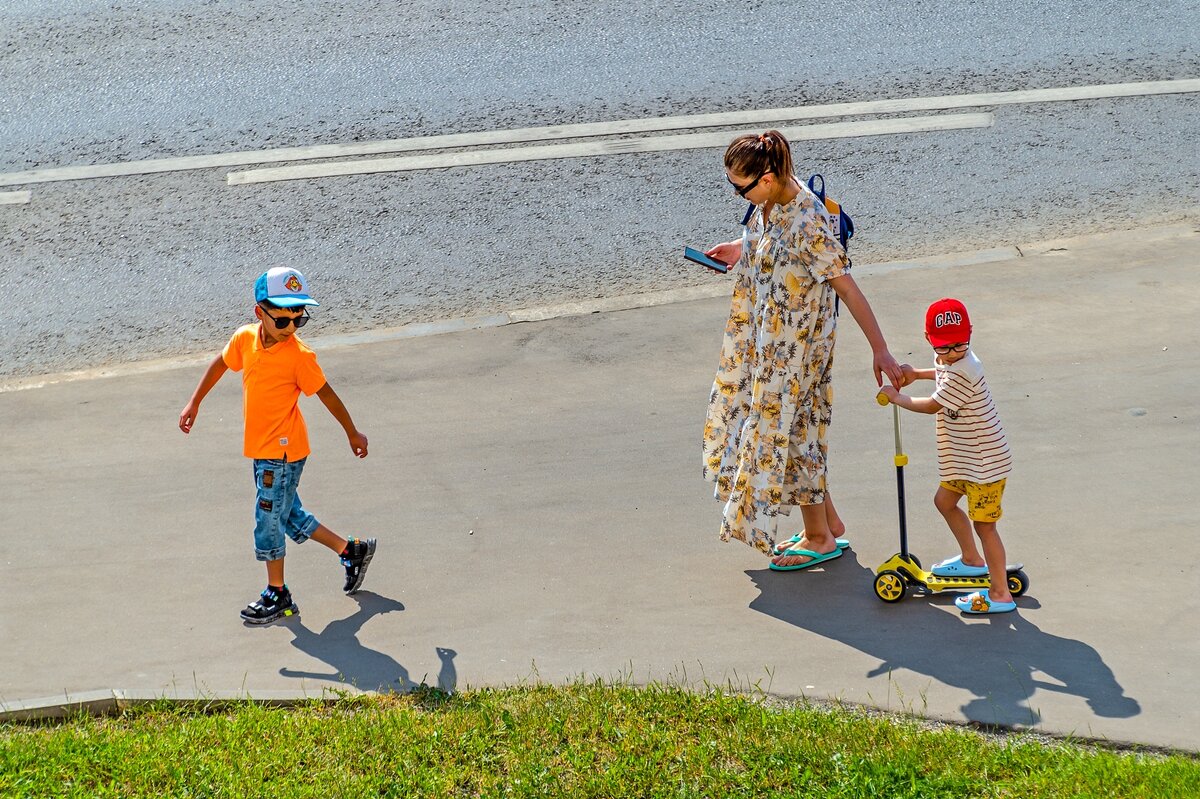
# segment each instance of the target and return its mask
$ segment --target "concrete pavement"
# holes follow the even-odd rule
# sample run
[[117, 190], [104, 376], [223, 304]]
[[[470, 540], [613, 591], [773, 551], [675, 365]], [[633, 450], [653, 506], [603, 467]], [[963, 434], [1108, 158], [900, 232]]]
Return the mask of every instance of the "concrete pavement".
[[[0, 566], [0, 702], [105, 689], [266, 693], [350, 684], [363, 689], [402, 689], [422, 682], [455, 688], [590, 676], [734, 685], [782, 695], [844, 700], [925, 715], [1200, 751], [1200, 605], [1195, 567], [1200, 551], [1188, 502], [1200, 469], [1197, 355], [1200, 351], [1200, 237], [1193, 223], [1027, 246], [1006, 262], [856, 269], [896, 356], [922, 366], [931, 360], [921, 324], [927, 302], [950, 293], [963, 299], [1016, 457], [1001, 528], [1011, 559], [1023, 561], [1033, 584], [1017, 613], [993, 618], [962, 618], [945, 595], [884, 605], [871, 592], [872, 570], [898, 548], [890, 413], [876, 406], [866, 344], [850, 317], [843, 317], [836, 365], [831, 484], [854, 548], [821, 571], [778, 574], [749, 547], [717, 540], [720, 508], [700, 476], [700, 430], [727, 306], [721, 298], [326, 349], [321, 363], [372, 445], [365, 462], [352, 458], [340, 429], [317, 401], [303, 401], [315, 447], [301, 487], [305, 504], [334, 530], [381, 540], [362, 594], [345, 598], [335, 557], [314, 543], [290, 547], [286, 568], [302, 617], [264, 628], [244, 628], [236, 613], [264, 584], [250, 544], [253, 486], [241, 452], [240, 385], [232, 374], [209, 395], [190, 438], [176, 430], [177, 415], [202, 371], [193, 366], [0, 393], [0, 519], [9, 539]], [[936, 471], [931, 417], [905, 416], [910, 537], [913, 551], [928, 563], [952, 552], [952, 538], [931, 503]], [[157, 335], [188, 335], [180, 320], [165, 320]], [[780, 532], [797, 532], [798, 514]]]

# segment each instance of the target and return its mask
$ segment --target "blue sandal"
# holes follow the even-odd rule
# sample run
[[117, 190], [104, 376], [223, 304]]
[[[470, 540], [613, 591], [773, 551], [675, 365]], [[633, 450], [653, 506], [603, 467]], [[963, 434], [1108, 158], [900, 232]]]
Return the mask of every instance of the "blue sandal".
[[[776, 545], [772, 550], [772, 555], [777, 556], [781, 555], [787, 549], [801, 540], [803, 534], [798, 534], [785, 541]], [[839, 549], [846, 549], [850, 547], [850, 541], [845, 538], [836, 538], [835, 540]]]
[[820, 553], [805, 549], [787, 549], [778, 556], [797, 556], [810, 557], [808, 561], [798, 564], [786, 566], [779, 566], [772, 562], [768, 568], [777, 571], [790, 571], [806, 569], [843, 556], [843, 549], [839, 547], [828, 553]]
[[955, 604], [959, 610], [966, 614], [975, 615], [996, 614], [1016, 611], [1016, 602], [998, 602], [991, 600], [986, 591], [978, 591], [956, 599]]
[[931, 567], [930, 573], [936, 576], [949, 578], [962, 577], [978, 577], [987, 576], [989, 572], [987, 566], [972, 566], [963, 564], [961, 554], [939, 562]]

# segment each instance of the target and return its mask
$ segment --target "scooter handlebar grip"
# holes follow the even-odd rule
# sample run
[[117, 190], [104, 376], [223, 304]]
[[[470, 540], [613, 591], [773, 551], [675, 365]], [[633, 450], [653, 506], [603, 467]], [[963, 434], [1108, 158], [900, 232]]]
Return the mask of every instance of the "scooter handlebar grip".
[[887, 394], [881, 391], [881, 392], [877, 394], [876, 399], [877, 403], [881, 406], [885, 406], [889, 404], [889, 400]]

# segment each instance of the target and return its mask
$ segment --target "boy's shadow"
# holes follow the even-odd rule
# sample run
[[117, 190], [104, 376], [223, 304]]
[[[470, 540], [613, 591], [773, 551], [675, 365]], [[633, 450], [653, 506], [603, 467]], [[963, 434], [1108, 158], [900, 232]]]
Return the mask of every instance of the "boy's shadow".
[[[291, 645], [312, 657], [326, 662], [333, 668], [332, 672], [314, 672], [281, 668], [279, 673], [286, 677], [334, 680], [350, 684], [360, 690], [382, 692], [408, 692], [426, 685], [424, 681], [417, 683], [412, 681], [406, 668], [389, 655], [363, 646], [356, 635], [370, 618], [380, 614], [404, 610], [404, 605], [398, 601], [367, 591], [361, 591], [351, 596], [359, 605], [359, 610], [345, 619], [332, 621], [319, 633], [312, 632], [299, 618], [285, 625], [295, 635]], [[457, 686], [457, 673], [453, 660], [457, 653], [452, 649], [437, 647], [437, 653], [441, 663], [436, 688], [451, 694]]]
[[[842, 557], [828, 564], [825, 571], [801, 575], [781, 574], [764, 569], [745, 571], [761, 592], [750, 608], [848, 645], [879, 659], [881, 664], [864, 675], [873, 678], [900, 669], [925, 674], [942, 683], [971, 691], [976, 697], [960, 709], [968, 719], [986, 725], [1033, 726], [1041, 717], [1028, 703], [1037, 688], [1083, 697], [1096, 716], [1125, 719], [1141, 713], [1138, 701], [1127, 696], [1095, 649], [1082, 642], [1046, 633], [1021, 616], [1021, 605], [1029, 606], [1032, 598], [1018, 599], [1018, 611], [978, 620], [927, 606], [951, 604], [957, 593], [922, 596], [911, 591], [900, 604], [885, 604], [873, 592], [874, 570], [859, 564], [852, 550]], [[1040, 672], [1051, 679], [1034, 676]]]

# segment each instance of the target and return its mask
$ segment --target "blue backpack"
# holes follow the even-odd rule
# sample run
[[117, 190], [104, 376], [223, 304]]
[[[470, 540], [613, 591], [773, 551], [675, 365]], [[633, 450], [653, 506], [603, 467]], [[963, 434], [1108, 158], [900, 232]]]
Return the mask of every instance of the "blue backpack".
[[[849, 240], [853, 237], [855, 228], [852, 218], [841, 208], [840, 204], [826, 195], [824, 178], [820, 173], [813, 173], [807, 183], [809, 189], [824, 205], [835, 234], [847, 253]], [[747, 225], [756, 207], [754, 203], [750, 203], [742, 221], [743, 226]], [[835, 316], [840, 312], [840, 298], [835, 296]], [[848, 260], [848, 268], [853, 263]]]
[[[841, 208], [840, 204], [826, 195], [824, 178], [820, 173], [813, 173], [807, 181], [808, 188], [824, 205], [836, 235], [843, 247], [848, 252], [849, 240], [853, 237], [855, 228], [852, 218]], [[742, 226], [747, 225], [756, 207], [752, 202], [748, 208], [742, 220]]]
[[[824, 179], [821, 174], [815, 173], [808, 179], [808, 187], [825, 206], [836, 235], [844, 248], [848, 251], [848, 244], [854, 233], [854, 224], [852, 218], [844, 212], [839, 203], [826, 196]], [[819, 182], [820, 189], [816, 188]]]

